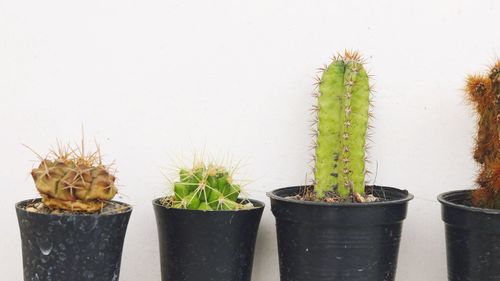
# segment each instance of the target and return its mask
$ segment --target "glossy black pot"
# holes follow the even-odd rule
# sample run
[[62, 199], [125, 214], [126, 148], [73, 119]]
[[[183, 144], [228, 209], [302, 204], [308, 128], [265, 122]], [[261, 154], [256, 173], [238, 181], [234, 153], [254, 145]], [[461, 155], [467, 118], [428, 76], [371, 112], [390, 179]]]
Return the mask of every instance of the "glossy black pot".
[[120, 269], [122, 250], [127, 226], [132, 209], [130, 205], [118, 202], [124, 206], [124, 210], [118, 213], [104, 214], [44, 214], [25, 211], [26, 204], [39, 202], [40, 198], [20, 202], [15, 205], [21, 234], [24, 277], [24, 281], [118, 281]]
[[448, 281], [454, 281], [464, 280], [471, 281], [496, 281], [500, 280], [500, 210], [486, 209], [471, 207], [471, 190], [461, 190], [441, 194], [438, 198], [442, 205], [442, 218], [445, 223], [447, 257], [448, 271]]
[[387, 199], [383, 201], [370, 203], [343, 203], [331, 204], [322, 202], [306, 201], [300, 201], [289, 197], [299, 194], [304, 187], [296, 186], [276, 190], [267, 194], [271, 199], [271, 207], [276, 220], [281, 281], [393, 281], [395, 274], [402, 227], [402, 223], [406, 216], [408, 201], [414, 197], [406, 191], [388, 187], [372, 186], [374, 195]]
[[153, 205], [157, 222], [160, 249], [161, 271], [162, 281], [250, 281], [251, 277], [255, 244], [260, 221], [264, 207], [264, 203], [254, 200], [250, 200], [256, 208], [234, 211], [205, 211], [168, 208], [159, 203], [159, 199], [155, 199]]

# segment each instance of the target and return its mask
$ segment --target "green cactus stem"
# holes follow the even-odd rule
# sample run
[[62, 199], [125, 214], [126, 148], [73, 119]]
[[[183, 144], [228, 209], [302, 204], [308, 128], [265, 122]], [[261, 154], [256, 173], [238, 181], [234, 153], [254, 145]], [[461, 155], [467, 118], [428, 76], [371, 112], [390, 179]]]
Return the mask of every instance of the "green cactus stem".
[[180, 169], [179, 176], [179, 181], [175, 182], [173, 187], [174, 195], [163, 200], [163, 204], [169, 207], [185, 209], [208, 211], [225, 210], [237, 210], [245, 208], [252, 207], [251, 203], [238, 200], [241, 190], [241, 186], [233, 182], [232, 175], [228, 170], [221, 166], [210, 164], [199, 163], [191, 169]]
[[343, 198], [353, 194], [364, 194], [365, 186], [365, 152], [366, 134], [368, 126], [370, 97], [369, 78], [364, 68], [361, 57], [356, 53], [345, 52], [345, 54], [335, 57], [333, 61], [324, 71], [319, 83], [319, 91], [317, 107], [317, 137], [315, 147], [315, 184], [314, 189], [318, 199], [324, 198], [326, 192], [333, 191]]

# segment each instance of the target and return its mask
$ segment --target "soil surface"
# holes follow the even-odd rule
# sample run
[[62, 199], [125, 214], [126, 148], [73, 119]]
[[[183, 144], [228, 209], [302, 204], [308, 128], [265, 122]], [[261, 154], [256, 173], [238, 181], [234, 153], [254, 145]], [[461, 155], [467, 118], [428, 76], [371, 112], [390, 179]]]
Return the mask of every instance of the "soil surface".
[[24, 208], [26, 211], [35, 213], [46, 214], [60, 215], [73, 214], [113, 214], [120, 213], [127, 210], [129, 207], [128, 205], [122, 204], [115, 202], [103, 202], [103, 207], [99, 211], [91, 213], [79, 212], [72, 211], [59, 209], [52, 209], [48, 207], [40, 201], [35, 201], [32, 203], [28, 203]]
[[[259, 206], [254, 206], [252, 202], [249, 199], [245, 198], [239, 198], [238, 197], [237, 202], [241, 204], [241, 208], [235, 210], [246, 210], [256, 208]], [[174, 195], [170, 196], [167, 196], [159, 200], [159, 203], [165, 207], [170, 208], [175, 208], [173, 206], [176, 199]], [[217, 210], [211, 210], [214, 211], [219, 211]]]
[[317, 201], [329, 203], [365, 203], [385, 201], [385, 198], [378, 197], [373, 194], [372, 188], [367, 187], [364, 195], [357, 193], [349, 195], [347, 198], [342, 198], [337, 194], [333, 192], [329, 192], [325, 193], [325, 195], [322, 199], [318, 199], [315, 192], [314, 192], [312, 187], [308, 186], [303, 188], [299, 194], [292, 196], [286, 197], [289, 199], [293, 199], [303, 201]]

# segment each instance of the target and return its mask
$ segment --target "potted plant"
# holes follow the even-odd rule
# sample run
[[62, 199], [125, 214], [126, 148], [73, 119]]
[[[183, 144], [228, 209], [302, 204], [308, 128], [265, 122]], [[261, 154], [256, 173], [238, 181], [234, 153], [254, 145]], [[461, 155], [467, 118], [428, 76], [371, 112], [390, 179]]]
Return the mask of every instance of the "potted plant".
[[256, 200], [246, 199], [239, 199], [241, 188], [239, 184], [233, 181], [233, 174], [223, 167], [215, 164], [205, 164], [200, 162], [190, 169], [182, 168], [179, 172], [179, 179], [173, 183], [173, 194], [153, 200], [157, 223], [160, 249], [162, 281], [200, 281], [204, 280], [225, 281], [251, 281], [251, 276], [254, 250], [258, 228], [264, 207], [263, 203]]
[[439, 195], [438, 199], [442, 205], [442, 218], [445, 223], [448, 269], [448, 277], [450, 281], [466, 280], [479, 281], [500, 280], [500, 275], [500, 60], [491, 69], [488, 75], [474, 75], [468, 77], [466, 92], [469, 99], [478, 115], [478, 127], [474, 155], [474, 159], [482, 166], [476, 181], [478, 189], [470, 190], [462, 190], [447, 192]]
[[24, 276], [24, 281], [39, 281], [62, 280], [82, 281], [86, 280], [101, 281], [118, 281], [122, 250], [126, 229], [132, 209], [130, 205], [111, 200], [117, 192], [115, 177], [108, 166], [103, 164], [99, 149], [92, 153], [85, 154], [83, 143], [79, 148], [60, 145], [58, 151], [53, 151], [46, 157], [39, 156], [40, 164], [30, 172], [41, 198], [27, 200], [19, 202], [15, 205], [21, 234]]
[[281, 281], [321, 281], [325, 280], [348, 281], [390, 281], [394, 280], [402, 223], [406, 216], [408, 201], [414, 197], [406, 191], [384, 186], [365, 186], [365, 143], [369, 118], [370, 94], [369, 78], [364, 68], [362, 59], [357, 52], [346, 52], [342, 55], [336, 56], [330, 65], [325, 68], [318, 84], [317, 104], [315, 110], [317, 114], [315, 130], [314, 180], [312, 185], [281, 188], [267, 194], [271, 199], [271, 207], [276, 220]]

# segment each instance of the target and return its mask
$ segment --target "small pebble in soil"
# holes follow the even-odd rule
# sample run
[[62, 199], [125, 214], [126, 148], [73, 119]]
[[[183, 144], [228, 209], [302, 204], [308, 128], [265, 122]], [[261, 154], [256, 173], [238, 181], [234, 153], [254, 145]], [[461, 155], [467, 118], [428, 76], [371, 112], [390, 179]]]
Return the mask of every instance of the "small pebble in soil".
[[26, 207], [26, 211], [31, 212], [35, 212], [36, 213], [39, 211], [35, 208], [30, 206], [28, 207]]

